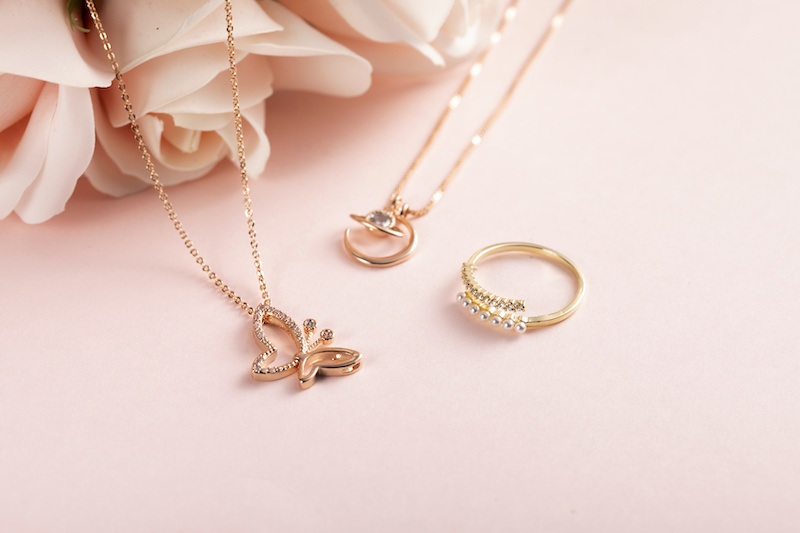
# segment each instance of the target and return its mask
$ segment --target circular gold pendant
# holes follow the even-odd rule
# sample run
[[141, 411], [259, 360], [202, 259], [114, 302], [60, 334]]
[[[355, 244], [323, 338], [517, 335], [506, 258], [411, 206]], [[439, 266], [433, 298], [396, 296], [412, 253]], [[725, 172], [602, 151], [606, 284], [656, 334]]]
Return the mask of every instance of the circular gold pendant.
[[[392, 267], [409, 259], [417, 246], [417, 236], [410, 222], [403, 216], [380, 210], [371, 212], [365, 216], [351, 215], [353, 219], [365, 226], [368, 230], [381, 236], [389, 236], [402, 239], [406, 235], [408, 239], [404, 248], [395, 254], [384, 257], [371, 256], [362, 252], [355, 248], [350, 239], [350, 228], [346, 229], [344, 236], [344, 243], [347, 253], [358, 262], [371, 267]], [[398, 225], [402, 226], [406, 231], [401, 231]]]

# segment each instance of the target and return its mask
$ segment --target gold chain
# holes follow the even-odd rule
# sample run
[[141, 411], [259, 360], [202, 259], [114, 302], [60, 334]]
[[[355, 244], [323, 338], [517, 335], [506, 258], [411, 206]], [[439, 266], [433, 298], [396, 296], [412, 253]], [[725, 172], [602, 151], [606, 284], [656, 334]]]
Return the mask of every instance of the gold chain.
[[[103, 28], [94, 0], [85, 0], [90, 14], [113, 70], [135, 139], [154, 187], [173, 225], [189, 252], [208, 277], [226, 296], [252, 316], [255, 309], [249, 305], [218, 277], [199, 253], [183, 227], [156, 172], [151, 156], [140, 130], [120, 68], [107, 35]], [[235, 56], [231, 0], [225, 0], [225, 6], [227, 30], [227, 45], [235, 127], [238, 149], [238, 157], [248, 230], [254, 263], [257, 272], [262, 299], [267, 305], [270, 300], [263, 273], [254, 222], [248, 177], [246, 167], [243, 128], [239, 102], [238, 79]]]
[[[471, 152], [480, 143], [487, 132], [505, 108], [522, 79], [529, 66], [533, 63], [555, 31], [561, 26], [565, 14], [573, 0], [564, 0], [553, 16], [547, 29], [542, 35], [523, 63], [500, 101], [463, 150], [455, 163], [423, 208], [403, 210], [407, 218], [425, 216], [441, 198]], [[491, 36], [489, 44], [473, 63], [464, 79], [441, 114], [423, 146], [393, 191], [389, 205], [399, 207], [402, 203], [397, 200], [409, 179], [431, 147], [452, 111], [458, 107], [471, 83], [481, 72], [485, 59], [500, 41], [507, 25], [515, 16], [520, 0], [513, 0], [508, 6], [500, 23]]]

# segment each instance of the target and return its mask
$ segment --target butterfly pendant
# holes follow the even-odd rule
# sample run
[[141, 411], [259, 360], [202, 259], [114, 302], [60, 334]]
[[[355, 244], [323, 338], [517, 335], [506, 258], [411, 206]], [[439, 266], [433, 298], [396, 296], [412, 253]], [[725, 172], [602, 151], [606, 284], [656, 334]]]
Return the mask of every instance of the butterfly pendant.
[[[301, 389], [307, 389], [313, 385], [318, 374], [343, 376], [354, 373], [360, 369], [362, 356], [359, 352], [345, 348], [327, 347], [333, 340], [334, 335], [332, 330], [323, 328], [318, 339], [312, 342], [311, 338], [316, 328], [316, 320], [306, 318], [301, 329], [296, 322], [283, 312], [267, 303], [261, 303], [254, 312], [254, 333], [256, 341], [264, 350], [255, 360], [252, 366], [252, 378], [259, 381], [274, 381], [296, 373]], [[284, 330], [293, 338], [298, 351], [290, 361], [281, 365], [271, 366], [277, 356], [277, 349], [267, 337], [264, 330], [266, 325], [276, 326]]]

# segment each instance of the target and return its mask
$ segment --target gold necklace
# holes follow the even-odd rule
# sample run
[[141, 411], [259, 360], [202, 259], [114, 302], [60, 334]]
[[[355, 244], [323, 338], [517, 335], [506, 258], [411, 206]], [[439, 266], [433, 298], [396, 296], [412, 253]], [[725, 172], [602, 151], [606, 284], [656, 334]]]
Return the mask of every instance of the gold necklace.
[[[248, 233], [263, 302], [254, 309], [217, 276], [197, 250], [178, 217], [160, 180], [139, 127], [120, 68], [107, 35], [103, 28], [94, 0], [84, 0], [112, 67], [131, 126], [133, 134], [155, 190], [176, 230], [190, 254], [212, 282], [231, 300], [253, 318], [254, 334], [257, 344], [263, 349], [252, 365], [251, 376], [258, 381], [273, 381], [296, 373], [302, 389], [312, 386], [318, 373], [333, 375], [349, 375], [360, 369], [362, 357], [359, 352], [345, 348], [326, 347], [333, 341], [333, 330], [323, 329], [316, 340], [311, 339], [317, 328], [316, 320], [306, 319], [301, 327], [286, 314], [272, 306], [263, 273], [255, 228], [248, 176], [246, 168], [243, 129], [239, 101], [238, 77], [235, 56], [232, 9], [231, 0], [225, 0], [228, 57], [238, 157]], [[293, 339], [298, 351], [286, 364], [270, 366], [277, 356], [277, 350], [265, 333], [265, 325], [277, 326], [287, 332]]]
[[487, 56], [500, 41], [507, 25], [515, 17], [520, 0], [513, 0], [507, 8], [499, 24], [491, 36], [489, 45], [475, 60], [456, 91], [449, 100], [421, 149], [393, 190], [387, 206], [382, 209], [372, 211], [365, 215], [350, 214], [351, 218], [362, 224], [372, 233], [382, 237], [389, 236], [400, 238], [407, 236], [405, 248], [393, 255], [381, 257], [369, 256], [355, 248], [351, 241], [349, 228], [345, 230], [344, 243], [347, 253], [360, 263], [372, 267], [390, 267], [408, 260], [416, 249], [418, 238], [410, 220], [424, 216], [439, 202], [472, 150], [479, 145], [487, 132], [505, 108], [529, 67], [536, 59], [550, 38], [561, 25], [572, 0], [564, 0], [557, 9], [548, 26], [518, 70], [502, 98], [472, 137], [442, 181], [424, 206], [418, 209], [412, 209], [403, 200], [401, 195], [407, 183], [439, 135], [446, 120], [459, 105], [472, 81], [480, 74]]

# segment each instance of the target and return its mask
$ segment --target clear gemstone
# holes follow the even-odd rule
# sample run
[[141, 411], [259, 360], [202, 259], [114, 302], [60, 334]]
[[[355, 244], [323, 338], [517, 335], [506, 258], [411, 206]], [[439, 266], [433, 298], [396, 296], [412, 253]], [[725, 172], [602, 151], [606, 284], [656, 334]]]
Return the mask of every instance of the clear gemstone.
[[386, 228], [391, 227], [393, 222], [393, 217], [385, 212], [381, 211], [373, 211], [367, 215], [366, 219], [371, 223], [376, 226]]
[[308, 330], [312, 330], [316, 329], [316, 321], [310, 318], [305, 320], [303, 324], [304, 328]]
[[262, 353], [257, 359], [254, 366], [255, 370], [259, 373], [263, 373], [266, 370], [267, 366]]
[[334, 332], [330, 329], [325, 329], [321, 331], [320, 336], [321, 339], [326, 341], [331, 340], [334, 338]]

